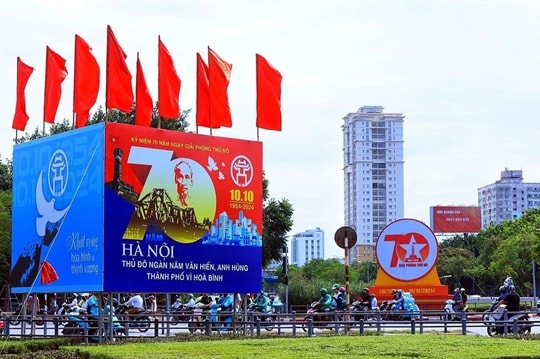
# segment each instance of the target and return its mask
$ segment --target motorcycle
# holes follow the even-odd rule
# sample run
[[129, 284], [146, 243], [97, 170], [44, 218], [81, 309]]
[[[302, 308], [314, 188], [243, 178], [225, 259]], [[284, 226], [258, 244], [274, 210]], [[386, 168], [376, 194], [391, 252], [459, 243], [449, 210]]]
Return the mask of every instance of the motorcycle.
[[135, 314], [128, 314], [129, 307], [125, 305], [121, 305], [117, 308], [117, 312], [122, 322], [130, 328], [135, 328], [141, 332], [145, 332], [149, 330], [150, 324], [152, 320], [149, 314], [145, 310], [141, 310], [141, 311]]
[[[15, 310], [9, 317], [9, 323], [14, 326], [19, 325], [22, 319], [25, 304], [23, 303], [19, 303], [15, 309]], [[43, 317], [46, 313], [47, 312], [43, 309], [39, 309], [34, 317], [34, 322], [38, 325], [43, 325], [44, 323], [44, 317]], [[31, 313], [27, 313], [27, 315], [31, 315]]]
[[445, 305], [443, 308], [444, 313], [440, 316], [441, 321], [447, 322], [450, 321], [454, 321], [452, 320], [458, 321], [462, 320], [463, 316], [463, 313], [466, 312], [467, 308], [468, 307], [466, 307], [461, 310], [457, 312], [455, 311], [454, 307], [455, 301], [451, 299], [447, 299], [449, 300], [446, 300]]
[[273, 315], [274, 309], [270, 303], [267, 307], [266, 311], [262, 311], [255, 303], [250, 303], [247, 309], [248, 316], [252, 318], [254, 322], [256, 321], [260, 321], [263, 328], [268, 331], [272, 331], [274, 327], [274, 322], [275, 320]]
[[384, 320], [401, 320], [404, 318], [403, 317], [399, 310], [395, 308], [396, 301], [394, 300], [384, 300], [381, 305], [380, 307], [381, 319]]
[[214, 330], [227, 331], [232, 329], [233, 318], [232, 311], [231, 313], [232, 308], [228, 305], [224, 306], [217, 303], [211, 304], [208, 318], [211, 323], [211, 328]]
[[330, 324], [334, 323], [334, 312], [331, 311], [329, 312], [322, 311], [320, 302], [314, 301], [316, 302], [312, 302], [303, 320], [302, 325], [302, 329], [307, 333], [309, 326], [309, 322], [312, 321], [314, 327], [319, 329], [330, 328]]
[[360, 323], [361, 320], [367, 321], [376, 319], [374, 314], [379, 311], [377, 310], [375, 311], [369, 308], [369, 306], [365, 305], [360, 301], [355, 301], [351, 303], [347, 310], [349, 317], [353, 322], [353, 325]]
[[194, 308], [190, 308], [182, 304], [181, 305], [175, 308], [171, 308], [171, 318], [170, 316], [171, 325], [176, 325], [182, 322], [188, 322], [194, 313]]
[[[86, 311], [78, 307], [70, 308], [67, 304], [64, 310], [65, 314], [67, 317], [67, 321], [64, 325], [62, 332], [63, 336], [82, 337], [86, 334], [91, 342], [99, 342], [99, 330], [97, 318], [87, 315]], [[114, 314], [113, 310], [112, 321], [112, 331], [113, 335], [111, 339], [113, 342], [118, 338], [125, 337], [126, 333], [125, 328]], [[110, 306], [106, 306], [103, 310], [103, 315], [105, 320], [103, 334], [106, 338], [110, 337], [111, 328], [107, 321], [110, 315]]]
[[[509, 315], [506, 314], [506, 304], [501, 304], [489, 313], [485, 313], [486, 319], [483, 318], [484, 325], [486, 325], [487, 332], [490, 337], [499, 334], [504, 334], [506, 325], [508, 334], [525, 335], [530, 334], [533, 325], [530, 321], [529, 313], [525, 312], [516, 313]], [[517, 321], [517, 333], [515, 330], [514, 321]], [[508, 315], [505, 321], [504, 315]]]

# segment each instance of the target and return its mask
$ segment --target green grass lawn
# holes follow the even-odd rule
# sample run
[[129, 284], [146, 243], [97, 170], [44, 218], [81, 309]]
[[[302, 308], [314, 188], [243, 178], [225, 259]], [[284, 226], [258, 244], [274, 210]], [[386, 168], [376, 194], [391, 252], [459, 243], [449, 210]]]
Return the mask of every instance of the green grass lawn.
[[78, 350], [82, 357], [91, 358], [140, 358], [149, 359], [172, 358], [280, 358], [321, 358], [336, 357], [359, 358], [438, 358], [442, 359], [465, 358], [540, 358], [540, 338], [534, 335], [527, 339], [511, 338], [494, 338], [482, 336], [431, 333], [416, 335], [395, 333], [397, 334], [353, 336], [322, 336], [294, 338], [290, 337], [286, 338], [219, 339], [203, 337], [193, 337], [189, 340], [158, 342], [145, 342], [82, 347], [69, 347], [70, 350]]

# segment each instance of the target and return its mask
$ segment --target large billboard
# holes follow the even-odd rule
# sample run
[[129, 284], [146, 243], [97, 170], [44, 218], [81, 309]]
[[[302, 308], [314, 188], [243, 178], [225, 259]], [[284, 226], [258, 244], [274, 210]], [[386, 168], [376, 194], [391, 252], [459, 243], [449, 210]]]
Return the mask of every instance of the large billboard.
[[[13, 242], [11, 283], [15, 292], [65, 292], [69, 291], [144, 292], [257, 292], [261, 284], [262, 240], [262, 143], [114, 123], [95, 125], [15, 146], [14, 158]], [[60, 191], [55, 179], [60, 173], [66, 190]]]
[[90, 126], [82, 129], [31, 141], [14, 146], [13, 159], [12, 230], [12, 266], [10, 276], [10, 283], [14, 293], [39, 292], [65, 292], [96, 291], [101, 289], [104, 269], [103, 250], [103, 184], [104, 178], [103, 155], [103, 126]]
[[434, 206], [430, 208], [430, 226], [434, 233], [478, 233], [481, 229], [481, 216], [480, 207], [472, 206]]
[[235, 292], [246, 293], [260, 291], [262, 254], [262, 146], [260, 142], [224, 138], [133, 126], [121, 126], [108, 123], [105, 141], [105, 252], [106, 268], [113, 275], [105, 275], [104, 290], [109, 291], [120, 291], [126, 286], [140, 292]]

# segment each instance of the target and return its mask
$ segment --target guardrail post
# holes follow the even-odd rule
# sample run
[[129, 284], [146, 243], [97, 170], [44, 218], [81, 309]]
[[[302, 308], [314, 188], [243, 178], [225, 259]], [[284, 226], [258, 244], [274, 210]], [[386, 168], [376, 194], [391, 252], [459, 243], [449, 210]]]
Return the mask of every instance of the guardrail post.
[[419, 326], [420, 334], [423, 334], [424, 323], [424, 319], [423, 312], [421, 312], [419, 313], [420, 317], [420, 322]]
[[10, 325], [9, 318], [6, 316], [3, 317], [4, 323], [4, 335], [9, 337], [10, 333]]
[[462, 335], [466, 335], [467, 333], [467, 321], [466, 316], [463, 316], [461, 322], [462, 331]]
[[293, 337], [296, 336], [296, 330], [297, 328], [296, 323], [297, 325], [296, 311], [292, 311], [292, 315], [293, 329]]
[[259, 317], [258, 316], [255, 323], [256, 325], [256, 336], [259, 337], [261, 336], [261, 321]]
[[54, 317], [53, 320], [54, 329], [55, 337], [58, 337], [59, 335], [59, 327], [60, 321], [58, 317]]
[[448, 321], [451, 320], [449, 316], [445, 315], [441, 316], [443, 317], [443, 322], [444, 324], [443, 329], [444, 327], [444, 332], [445, 334], [448, 333]]
[[207, 335], [211, 335], [211, 322], [209, 318], [206, 318], [205, 321], [205, 331]]
[[517, 335], [519, 333], [518, 326], [518, 322], [517, 324], [518, 319], [516, 315], [513, 319], [513, 324], [512, 322], [513, 329], [513, 333]]
[[377, 315], [377, 322], [376, 326], [377, 330], [377, 334], [380, 334], [381, 330], [381, 326], [382, 316], [381, 312], [378, 312]]
[[414, 317], [415, 316], [411, 315], [412, 319], [411, 317], [411, 334], [415, 334], [415, 330], [416, 330], [415, 326], [416, 322]]
[[363, 318], [361, 319], [360, 320], [359, 331], [361, 335], [364, 334], [365, 325], [364, 318]]
[[309, 318], [308, 321], [308, 335], [309, 337], [313, 336], [314, 333], [313, 318]]
[[88, 317], [85, 313], [82, 317], [83, 322], [87, 324], [83, 326], [85, 327], [83, 329], [84, 343], [87, 344], [88, 344], [89, 340], [88, 333], [89, 335], [89, 326], [90, 324], [88, 320]]
[[508, 333], [508, 313], [506, 309], [506, 307], [503, 312], [503, 316], [504, 334], [507, 335]]
[[158, 317], [154, 317], [154, 337], [157, 338], [159, 337], [159, 322], [157, 318]]
[[339, 319], [337, 311], [334, 311], [334, 328], [335, 334], [338, 334], [339, 332], [339, 325], [340, 327]]

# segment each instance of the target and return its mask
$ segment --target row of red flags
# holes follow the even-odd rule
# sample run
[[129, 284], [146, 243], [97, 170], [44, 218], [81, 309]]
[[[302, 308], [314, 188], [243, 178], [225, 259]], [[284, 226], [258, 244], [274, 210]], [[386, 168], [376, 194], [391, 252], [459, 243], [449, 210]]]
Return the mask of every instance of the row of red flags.
[[[135, 101], [135, 125], [149, 126], [153, 110], [153, 102], [147, 85], [139, 58], [137, 53], [135, 95], [132, 89], [132, 76], [126, 63], [127, 56], [117, 40], [110, 26], [107, 27], [106, 84], [106, 109], [116, 109], [129, 114]], [[204, 61], [201, 55], [197, 52], [197, 76], [196, 125], [209, 128], [232, 127], [232, 121], [227, 92], [233, 65], [224, 60], [208, 46], [208, 66]], [[96, 101], [100, 86], [100, 67], [92, 53], [92, 49], [79, 35], [75, 36], [73, 112], [75, 116], [74, 126], [79, 129], [87, 124], [90, 110]], [[256, 127], [271, 130], [281, 131], [281, 87], [282, 75], [262, 56], [256, 53], [256, 110], [257, 114]], [[173, 120], [178, 118], [180, 114], [179, 98], [181, 83], [169, 51], [158, 36], [158, 94], [159, 114], [160, 118]], [[61, 85], [67, 76], [66, 60], [47, 46], [46, 51], [46, 62], [44, 102], [44, 122], [53, 124], [62, 92]], [[25, 88], [34, 69], [17, 57], [17, 97], [12, 129], [24, 131], [29, 117], [26, 111]]]

